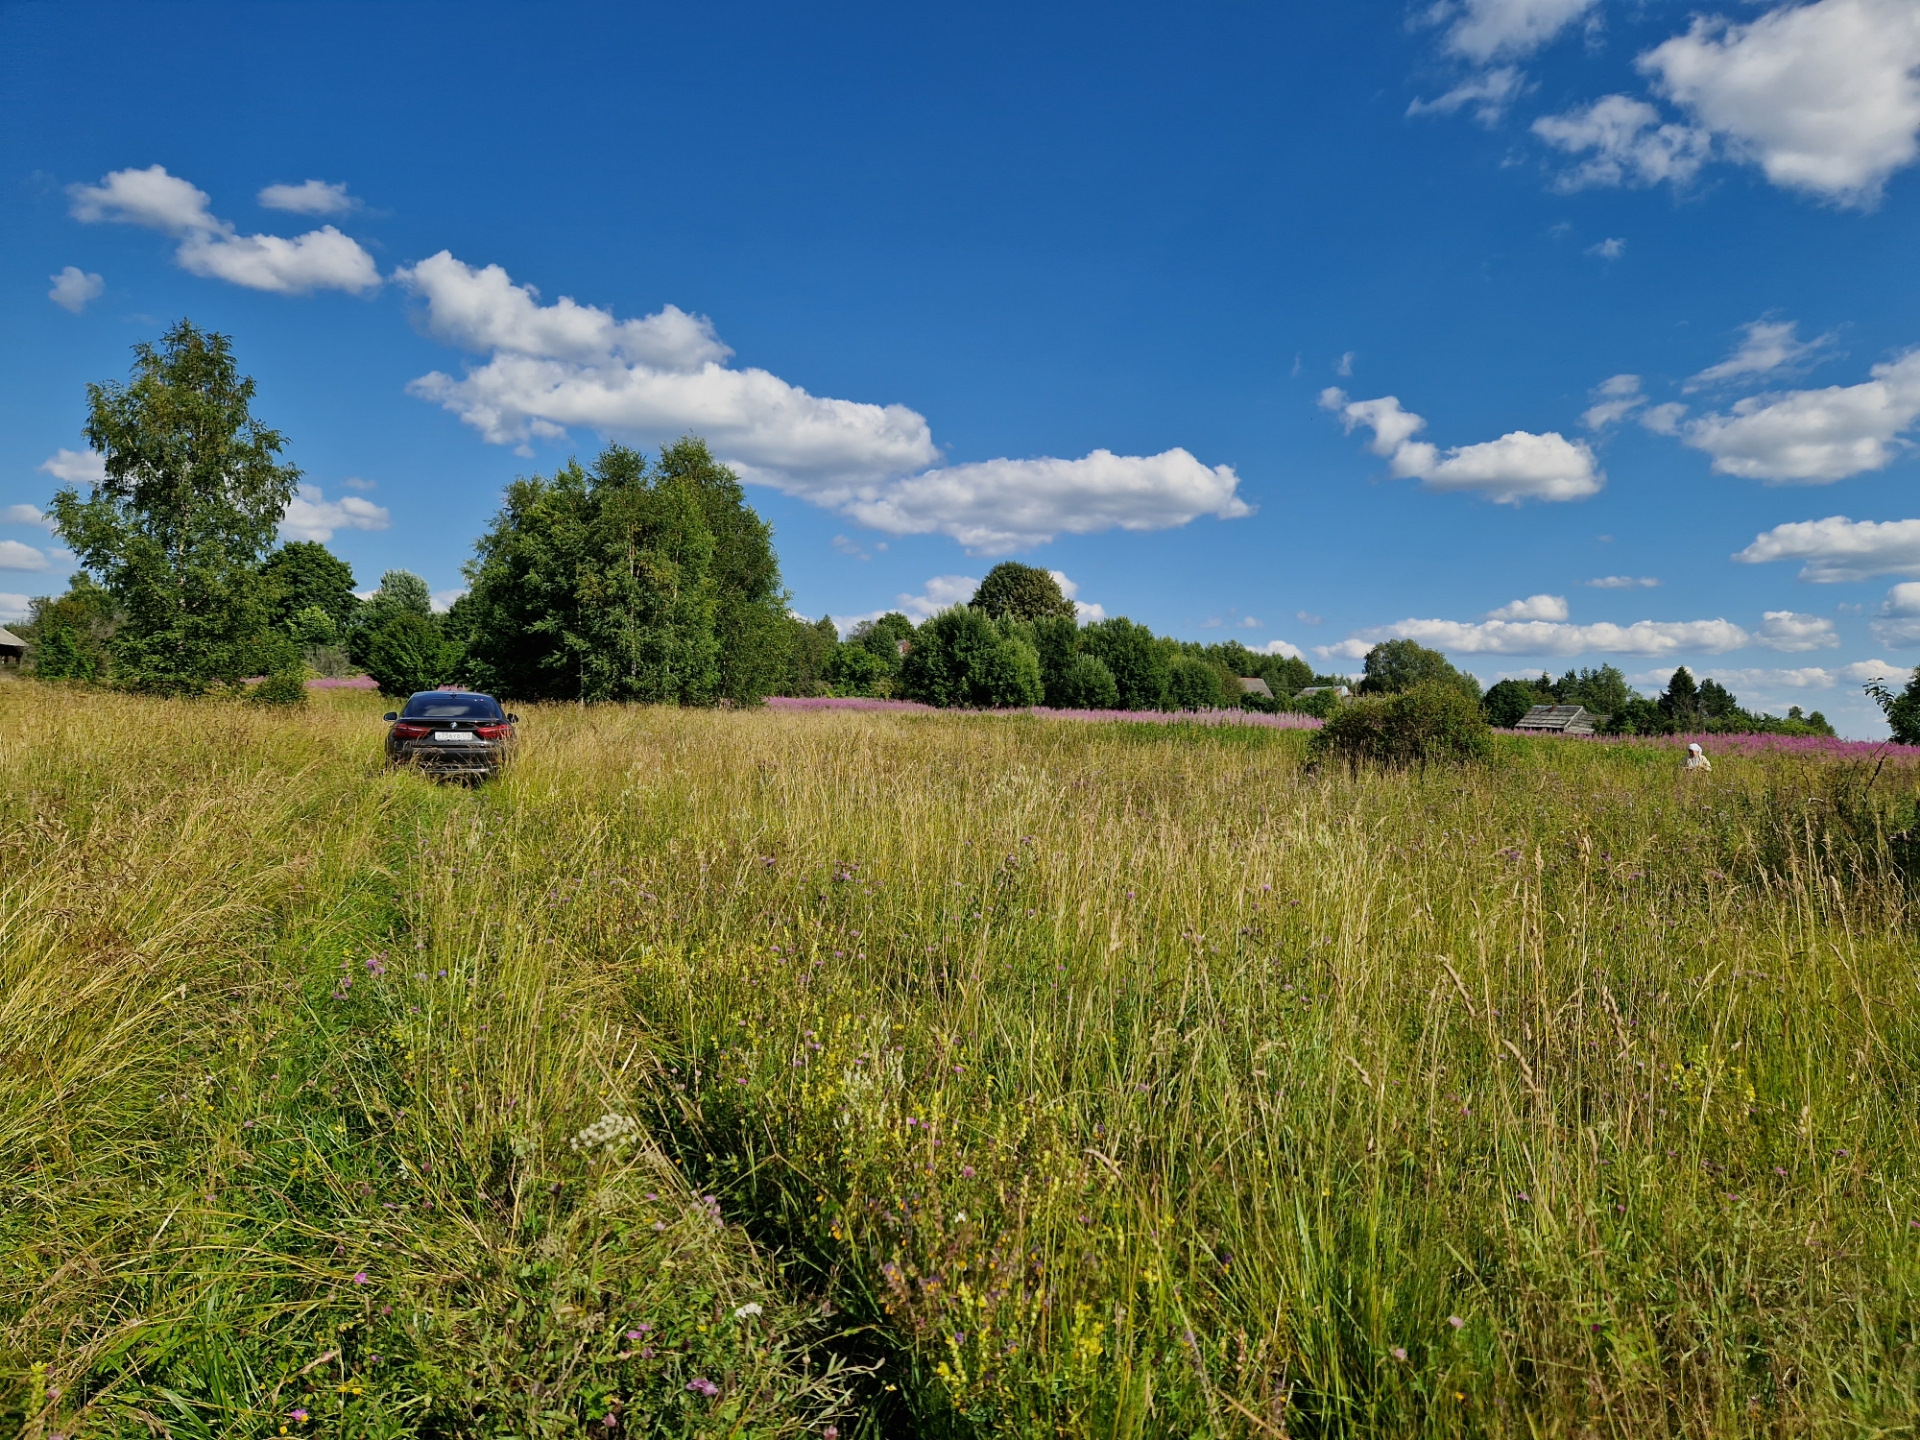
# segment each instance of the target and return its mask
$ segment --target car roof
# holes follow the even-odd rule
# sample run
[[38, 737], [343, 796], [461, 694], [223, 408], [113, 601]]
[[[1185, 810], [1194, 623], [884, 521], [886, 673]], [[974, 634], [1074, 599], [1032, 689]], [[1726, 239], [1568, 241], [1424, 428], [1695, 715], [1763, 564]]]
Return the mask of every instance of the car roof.
[[421, 692], [415, 692], [409, 696], [409, 702], [425, 697], [437, 697], [451, 699], [483, 699], [498, 702], [492, 695], [484, 693], [460, 690], [435, 689]]

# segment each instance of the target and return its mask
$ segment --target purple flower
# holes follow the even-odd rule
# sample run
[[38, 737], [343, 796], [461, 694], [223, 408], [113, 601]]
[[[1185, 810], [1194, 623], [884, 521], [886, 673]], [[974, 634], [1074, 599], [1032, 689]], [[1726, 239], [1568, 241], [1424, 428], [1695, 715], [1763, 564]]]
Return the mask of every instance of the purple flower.
[[1458, 1330], [1464, 1327], [1465, 1321], [1456, 1315], [1454, 1316], [1449, 1316], [1447, 1322], [1453, 1329]]
[[1393, 1347], [1390, 1352], [1394, 1359], [1401, 1362], [1405, 1362], [1408, 1357], [1408, 1353], [1404, 1347]]
[[822, 1440], [838, 1440], [839, 1434], [838, 1427], [830, 1424], [821, 1431]]
[[698, 1393], [707, 1398], [711, 1398], [719, 1394], [720, 1388], [717, 1384], [703, 1377], [696, 1377], [687, 1383], [685, 1389], [690, 1392]]
[[296, 1408], [290, 1412], [289, 1417], [294, 1423], [305, 1423], [309, 1418], [309, 1412], [303, 1408]]
[[960, 1172], [963, 1178], [974, 1178], [976, 1173], [974, 1167], [967, 1165], [963, 1165]]
[[356, 1285], [364, 1286], [370, 1283], [369, 1277], [366, 1272], [363, 1270], [355, 1273], [351, 1278], [351, 1282]]

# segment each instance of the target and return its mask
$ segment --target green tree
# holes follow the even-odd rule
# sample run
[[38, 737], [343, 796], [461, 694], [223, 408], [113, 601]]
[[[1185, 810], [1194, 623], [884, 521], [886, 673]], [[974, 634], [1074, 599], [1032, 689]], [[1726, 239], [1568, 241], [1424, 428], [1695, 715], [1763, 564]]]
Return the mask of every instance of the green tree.
[[1409, 639], [1393, 639], [1375, 646], [1365, 657], [1363, 677], [1355, 693], [1365, 695], [1394, 694], [1421, 684], [1436, 683], [1449, 684], [1477, 701], [1482, 690], [1476, 678], [1459, 670], [1441, 653]]
[[71, 577], [69, 590], [59, 597], [36, 597], [30, 602], [29, 619], [17, 628], [21, 638], [28, 642], [33, 673], [41, 679], [101, 683], [110, 680], [112, 669], [112, 640], [121, 616], [113, 596], [82, 572]]
[[[1039, 662], [1045, 704], [1065, 708], [1087, 708], [1065, 698], [1068, 678], [1080, 657], [1078, 623], [1068, 615], [1056, 614], [1042, 617], [1029, 625], [1030, 634]], [[1111, 685], [1110, 671], [1106, 678]]]
[[1676, 669], [1658, 703], [1662, 713], [1673, 730], [1688, 730], [1697, 727], [1702, 717], [1698, 685], [1690, 671], [1683, 666]]
[[1512, 728], [1535, 705], [1556, 703], [1557, 697], [1546, 677], [1542, 676], [1540, 681], [1509, 679], [1500, 681], [1488, 689], [1482, 699], [1482, 707], [1490, 725], [1500, 728]]
[[460, 666], [461, 648], [447, 639], [433, 617], [420, 615], [408, 610], [394, 610], [365, 632], [363, 666], [384, 695], [402, 698], [452, 682]]
[[778, 693], [791, 696], [808, 697], [827, 695], [831, 689], [828, 673], [840, 644], [837, 628], [829, 615], [816, 622], [809, 622], [795, 616], [788, 616], [787, 673]]
[[1698, 707], [1701, 714], [1709, 721], [1723, 720], [1741, 715], [1737, 699], [1728, 689], [1712, 678], [1708, 678], [1700, 682], [1698, 693]]
[[862, 621], [851, 631], [850, 640], [887, 662], [893, 673], [897, 673], [903, 657], [902, 645], [910, 645], [915, 629], [912, 621], [901, 612], [889, 612], [873, 620]]
[[902, 670], [901, 681], [908, 697], [933, 705], [984, 708], [1022, 707], [1038, 704], [1042, 697], [1038, 656], [1031, 644], [1006, 634], [982, 613], [962, 604], [933, 616], [919, 627]]
[[[1179, 653], [1169, 663], [1166, 702], [1173, 709], [1195, 711], [1221, 708], [1226, 703], [1238, 704], [1237, 694], [1230, 703], [1223, 688], [1223, 672], [1205, 660], [1193, 655]], [[1233, 689], [1238, 690], [1237, 677]]]
[[1083, 654], [1075, 657], [1055, 689], [1049, 692], [1047, 703], [1059, 708], [1097, 710], [1111, 710], [1119, 707], [1119, 692], [1113, 676], [1104, 663], [1092, 655]]
[[1618, 667], [1608, 663], [1596, 668], [1570, 669], [1549, 688], [1556, 703], [1579, 704], [1596, 715], [1609, 716], [1624, 709], [1634, 697], [1625, 677]]
[[1865, 693], [1876, 702], [1885, 716], [1894, 742], [1905, 745], [1920, 745], [1920, 668], [1916, 668], [1903, 689], [1896, 693], [1881, 680], [1870, 681], [1865, 686]]
[[855, 640], [835, 645], [826, 667], [826, 681], [833, 694], [839, 696], [884, 697], [891, 693], [896, 669], [881, 655]]
[[1047, 570], [1010, 561], [996, 564], [977, 588], [968, 605], [995, 620], [1016, 620], [1032, 622], [1055, 616], [1073, 620], [1077, 613], [1073, 602], [1066, 597], [1054, 576]]
[[1124, 617], [1113, 617], [1081, 628], [1079, 640], [1080, 651], [1103, 661], [1116, 683], [1119, 708], [1134, 710], [1158, 709], [1166, 703], [1170, 675], [1171, 649], [1147, 628]]
[[285, 543], [269, 555], [262, 569], [273, 590], [274, 623], [287, 628], [295, 615], [316, 607], [331, 619], [337, 638], [351, 632], [361, 603], [355, 593], [355, 580], [351, 567], [321, 544], [307, 540]]
[[158, 693], [200, 693], [216, 683], [234, 684], [259, 669], [271, 634], [274, 593], [261, 568], [301, 472], [278, 459], [285, 437], [253, 419], [254, 381], [239, 375], [227, 336], [202, 332], [184, 319], [155, 344], [138, 344], [130, 383], [90, 384], [85, 438], [104, 461], [104, 475], [84, 501], [74, 487], [62, 488], [50, 505], [58, 532], [112, 597], [121, 615], [111, 641], [115, 683]]

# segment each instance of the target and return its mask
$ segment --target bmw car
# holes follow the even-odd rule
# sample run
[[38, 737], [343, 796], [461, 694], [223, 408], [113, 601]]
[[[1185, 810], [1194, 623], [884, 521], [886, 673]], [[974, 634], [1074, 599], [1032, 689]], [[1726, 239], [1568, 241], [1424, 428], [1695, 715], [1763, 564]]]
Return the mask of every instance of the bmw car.
[[496, 774], [510, 754], [519, 717], [505, 712], [497, 700], [488, 695], [463, 691], [439, 690], [413, 693], [402, 710], [383, 716], [390, 725], [385, 746], [389, 764], [411, 764], [434, 775], [479, 780]]

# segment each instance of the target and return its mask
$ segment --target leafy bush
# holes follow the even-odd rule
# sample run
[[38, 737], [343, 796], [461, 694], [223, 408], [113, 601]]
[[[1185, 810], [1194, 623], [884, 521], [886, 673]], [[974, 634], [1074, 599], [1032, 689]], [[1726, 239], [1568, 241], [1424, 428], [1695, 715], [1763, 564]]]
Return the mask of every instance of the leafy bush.
[[1060, 708], [1100, 710], [1115, 709], [1118, 705], [1118, 691], [1113, 675], [1102, 661], [1092, 655], [1079, 655], [1073, 660], [1048, 698], [1048, 703]]
[[986, 708], [1009, 708], [1038, 704], [1042, 694], [1038, 657], [1032, 645], [1003, 633], [987, 616], [963, 604], [932, 617], [919, 628], [900, 674], [907, 697], [935, 705]]
[[1166, 645], [1146, 627], [1119, 616], [1084, 627], [1080, 633], [1080, 650], [1103, 661], [1117, 685], [1119, 707], [1132, 710], [1158, 709], [1165, 703], [1170, 677], [1170, 660]]
[[396, 611], [362, 636], [361, 660], [368, 674], [375, 680], [383, 696], [404, 697], [417, 691], [431, 689], [451, 681], [461, 661], [461, 648], [447, 641], [433, 618], [408, 611]]
[[1482, 705], [1490, 726], [1512, 729], [1534, 705], [1556, 703], [1552, 692], [1544, 690], [1535, 682], [1516, 679], [1505, 679], [1490, 687], [1482, 698]]
[[1333, 758], [1346, 761], [1353, 768], [1370, 763], [1395, 768], [1484, 760], [1492, 754], [1490, 729], [1478, 703], [1453, 684], [1441, 681], [1423, 683], [1393, 695], [1363, 697], [1339, 709], [1310, 740], [1309, 759]]
[[247, 698], [253, 703], [265, 705], [301, 706], [307, 703], [306, 678], [305, 667], [301, 665], [291, 668], [276, 670], [250, 689]]
[[1890, 729], [1892, 739], [1899, 744], [1920, 744], [1920, 668], [1916, 668], [1904, 689], [1896, 694], [1883, 681], [1875, 680], [1867, 683], [1865, 691], [1882, 709]]
[[826, 680], [836, 696], [885, 697], [891, 693], [894, 668], [876, 651], [854, 640], [836, 646], [826, 665]]
[[1173, 709], [1186, 710], [1216, 709], [1229, 702], [1223, 691], [1222, 673], [1207, 662], [1188, 655], [1178, 655], [1171, 661], [1168, 671], [1167, 702]]
[[1329, 718], [1341, 709], [1348, 701], [1331, 688], [1322, 688], [1311, 694], [1296, 695], [1285, 707], [1295, 713], [1305, 714], [1324, 720]]

